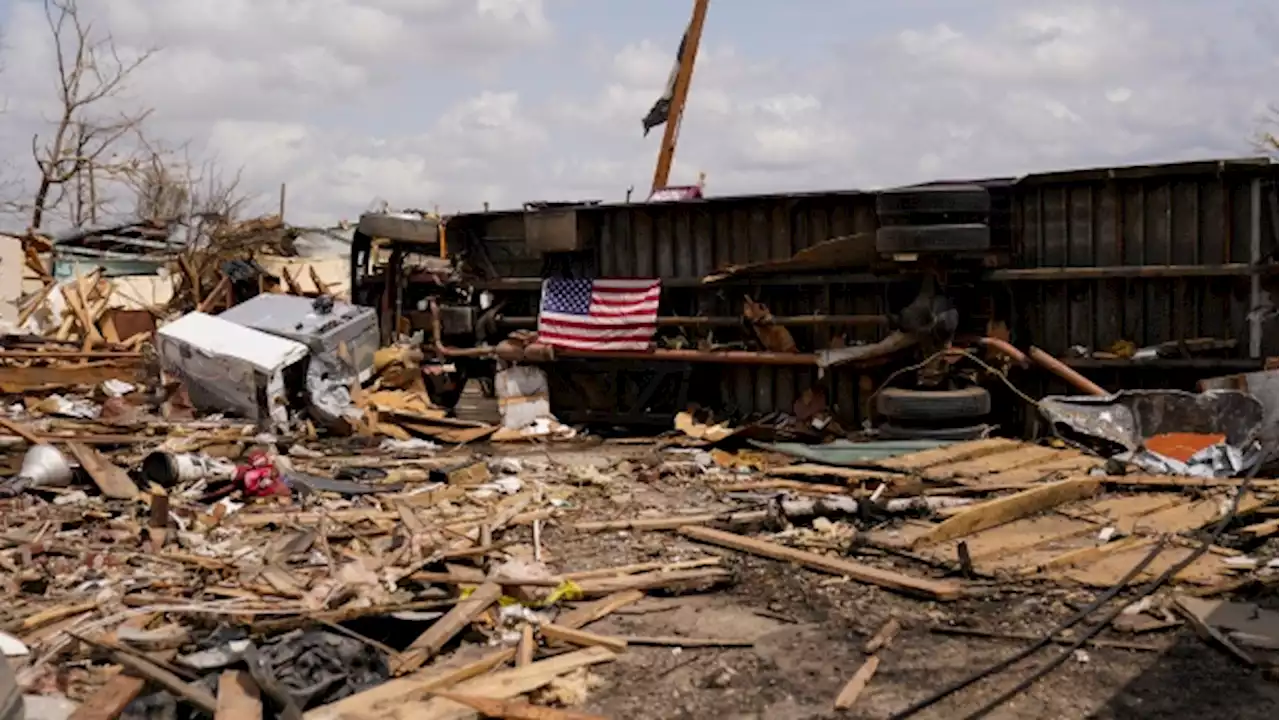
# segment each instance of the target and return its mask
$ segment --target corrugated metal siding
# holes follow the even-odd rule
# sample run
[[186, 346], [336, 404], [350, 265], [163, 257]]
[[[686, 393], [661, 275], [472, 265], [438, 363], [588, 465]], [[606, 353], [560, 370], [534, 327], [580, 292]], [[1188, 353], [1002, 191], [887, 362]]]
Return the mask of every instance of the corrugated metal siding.
[[[1219, 265], [1277, 258], [1275, 168], [1266, 173], [1248, 169], [1222, 173], [1160, 176], [1109, 180], [1098, 179], [1037, 181], [1034, 177], [1019, 183], [1014, 194], [1015, 265], [1028, 268], [1102, 267], [1145, 265]], [[1044, 280], [1017, 284], [1018, 306], [1027, 312], [1020, 325], [1034, 343], [1057, 355], [1074, 345], [1102, 349], [1123, 338], [1141, 346], [1197, 337], [1238, 337], [1237, 357], [1249, 357], [1249, 314], [1256, 299], [1251, 298], [1251, 277], [1142, 278], [1062, 281]], [[1277, 354], [1276, 324], [1264, 321], [1260, 348], [1263, 356]], [[1254, 185], [1260, 202], [1257, 243], [1259, 258], [1250, 258], [1254, 241]], [[1265, 280], [1263, 289], [1274, 293], [1273, 282]]]
[[665, 280], [695, 280], [723, 267], [789, 258], [798, 251], [831, 238], [875, 230], [874, 197], [860, 192], [808, 197], [766, 197], [744, 202], [738, 199], [691, 203], [656, 205], [606, 206], [590, 212], [599, 222], [598, 253], [601, 274], [617, 276], [661, 277]]
[[[1253, 187], [1256, 180], [1262, 201], [1258, 242], [1262, 259], [1276, 259], [1276, 168], [1245, 160], [1035, 175], [1016, 181], [989, 181], [996, 207], [1010, 208], [1009, 230], [994, 222], [996, 243], [1009, 247], [1015, 268], [1056, 268], [1167, 264], [1210, 265], [1250, 262], [1254, 220]], [[662, 314], [735, 315], [744, 293], [765, 302], [777, 316], [815, 313], [878, 314], [910, 300], [915, 290], [884, 280], [808, 283], [771, 280], [744, 286], [695, 287], [701, 277], [727, 266], [786, 259], [798, 251], [831, 238], [875, 230], [874, 194], [853, 191], [818, 194], [721, 198], [696, 203], [608, 205], [582, 209], [595, 231], [593, 248], [575, 259], [579, 272], [609, 276], [662, 277], [665, 283]], [[1240, 338], [1239, 357], [1247, 357], [1251, 283], [1249, 277], [1194, 277], [1162, 279], [1042, 280], [1008, 283], [1008, 289], [991, 289], [1013, 308], [1016, 340], [1060, 355], [1075, 344], [1099, 350], [1122, 338], [1141, 345], [1205, 336]], [[793, 368], [724, 367], [697, 374], [702, 383], [718, 381], [722, 402], [744, 412], [789, 411], [796, 398], [817, 381], [815, 370]], [[450, 220], [449, 234], [466, 233], [481, 243], [500, 276], [538, 277], [543, 260], [524, 249], [522, 212], [462, 215]], [[867, 396], [877, 383], [849, 371], [836, 371], [826, 383], [843, 423], [860, 423]], [[828, 346], [830, 330], [792, 328], [802, 348]], [[1277, 355], [1275, 322], [1263, 322], [1262, 355]], [[877, 327], [850, 328], [849, 340], [874, 341], [884, 333]], [[1273, 279], [1262, 283], [1274, 295]]]

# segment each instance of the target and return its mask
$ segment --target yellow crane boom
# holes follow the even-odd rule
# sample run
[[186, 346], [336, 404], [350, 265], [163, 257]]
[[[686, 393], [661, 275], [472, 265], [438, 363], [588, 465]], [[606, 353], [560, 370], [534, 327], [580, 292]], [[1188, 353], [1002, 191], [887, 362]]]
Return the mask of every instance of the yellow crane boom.
[[651, 193], [667, 186], [676, 147], [682, 116], [692, 79], [696, 57], [709, 2], [709, 0], [695, 0], [692, 17], [682, 46], [671, 94], [671, 99], [654, 174]]

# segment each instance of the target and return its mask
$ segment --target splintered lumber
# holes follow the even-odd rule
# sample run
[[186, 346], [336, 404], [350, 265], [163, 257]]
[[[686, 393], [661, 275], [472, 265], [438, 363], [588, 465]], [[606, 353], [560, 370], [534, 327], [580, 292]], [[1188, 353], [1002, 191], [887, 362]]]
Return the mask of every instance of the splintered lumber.
[[584, 580], [577, 583], [579, 591], [586, 596], [606, 595], [625, 590], [649, 590], [694, 582], [713, 583], [728, 580], [733, 576], [730, 572], [721, 568], [712, 568], [667, 572], [654, 572], [610, 578], [599, 578]]
[[[126, 707], [146, 689], [148, 682], [144, 678], [123, 673], [117, 673], [81, 703], [73, 713], [69, 716], [68, 720], [116, 720]], [[147, 613], [131, 617], [105, 636], [113, 643], [117, 641], [119, 630], [125, 628], [143, 629], [160, 615], [156, 613]], [[167, 652], [160, 655], [167, 659], [177, 653]]]
[[627, 643], [621, 639], [597, 634], [582, 630], [559, 626], [552, 623], [543, 623], [540, 627], [540, 632], [548, 641], [553, 642], [559, 641], [583, 647], [591, 647], [595, 646], [604, 647], [617, 652], [625, 651]]
[[561, 709], [535, 705], [514, 700], [504, 700], [444, 691], [435, 691], [436, 696], [470, 707], [487, 717], [498, 718], [505, 720], [609, 720], [603, 716], [579, 713]]
[[106, 497], [129, 500], [139, 496], [139, 491], [136, 485], [124, 470], [113, 463], [96, 450], [78, 442], [67, 442], [67, 448]]
[[110, 650], [113, 662], [123, 666], [129, 671], [157, 684], [208, 713], [213, 715], [217, 710], [217, 700], [212, 693], [200, 686], [189, 683], [165, 669], [146, 660], [118, 650]]
[[462, 665], [441, 667], [429, 667], [409, 675], [391, 680], [329, 704], [308, 711], [303, 715], [304, 720], [375, 720], [388, 717], [391, 709], [405, 702], [421, 700], [430, 692], [437, 689], [450, 687], [484, 674], [510, 660], [515, 656], [515, 649], [503, 649]]
[[597, 521], [578, 522], [570, 526], [573, 530], [589, 532], [624, 530], [638, 531], [643, 530], [675, 530], [686, 526], [697, 525], [714, 522], [741, 523], [761, 522], [769, 518], [768, 511], [746, 511], [744, 512], [704, 513], [655, 518], [646, 518], [631, 520]]
[[991, 438], [976, 441], [960, 443], [894, 457], [876, 462], [876, 466], [906, 472], [917, 472], [946, 463], [956, 463], [1011, 450], [1023, 445], [1018, 441], [1002, 438]]
[[800, 493], [819, 494], [850, 494], [849, 487], [778, 478], [773, 480], [739, 482], [713, 485], [712, 489], [718, 492], [750, 492], [770, 490], [789, 490]]
[[425, 661], [437, 653], [450, 640], [498, 600], [502, 592], [501, 586], [495, 583], [487, 582], [478, 587], [464, 600], [460, 602], [424, 632], [393, 660], [392, 665], [398, 675], [418, 669]]
[[631, 589], [619, 591], [578, 607], [561, 615], [557, 619], [560, 626], [574, 629], [579, 628], [601, 619], [619, 609], [636, 602], [644, 597], [645, 593], [640, 590]]
[[912, 543], [913, 548], [959, 538], [1045, 511], [1060, 505], [1089, 497], [1096, 493], [1102, 483], [1099, 479], [1091, 477], [1079, 477], [1045, 485], [969, 507], [918, 536]]
[[69, 716], [67, 720], [115, 720], [134, 699], [141, 695], [147, 684], [147, 680], [130, 675], [117, 674], [90, 696]]
[[536, 642], [532, 625], [525, 623], [521, 629], [521, 636], [518, 644], [515, 663], [517, 667], [523, 667], [532, 664], [536, 648]]
[[[450, 688], [455, 693], [498, 699], [508, 699], [531, 692], [550, 683], [558, 677], [582, 667], [615, 660], [616, 654], [602, 647], [593, 647], [535, 662], [525, 667], [502, 671], [468, 680]], [[469, 720], [478, 717], [476, 711], [467, 706], [444, 698], [436, 697], [424, 702], [408, 703], [400, 706], [396, 715], [397, 720]]]
[[698, 541], [787, 562], [791, 562], [816, 570], [849, 577], [854, 580], [875, 585], [906, 594], [940, 600], [954, 600], [963, 593], [963, 586], [953, 581], [920, 578], [851, 561], [817, 554], [715, 529], [693, 526], [680, 529], [681, 534]]
[[880, 662], [878, 656], [873, 655], [865, 661], [850, 679], [838, 695], [834, 705], [837, 710], [844, 710], [852, 707], [875, 673]]
[[219, 677], [215, 720], [262, 720], [263, 710], [259, 688], [247, 671], [229, 670], [222, 673]]
[[1066, 451], [1040, 446], [1024, 446], [1010, 449], [1006, 451], [961, 462], [949, 463], [929, 468], [922, 473], [926, 479], [936, 481], [970, 478], [979, 478], [1034, 465], [1069, 455]]
[[721, 564], [721, 558], [717, 556], [708, 556], [703, 558], [674, 562], [657, 561], [610, 567], [562, 574], [563, 579], [575, 581], [606, 577], [619, 577], [636, 573], [655, 571], [671, 571], [697, 568]]
[[61, 620], [93, 610], [99, 607], [99, 601], [87, 601], [65, 605], [58, 605], [38, 612], [28, 616], [8, 628], [14, 634], [23, 635]]
[[[1101, 479], [1108, 485], [1175, 488], [1180, 489], [1191, 488], [1238, 487], [1245, 481], [1237, 478], [1205, 478], [1181, 476], [1153, 475], [1106, 476]], [[1277, 479], [1265, 479], [1259, 478], [1250, 480], [1249, 487], [1260, 490], [1275, 490], [1278, 483]]]
[[42, 443], [42, 439], [21, 423], [0, 416], [0, 428], [3, 428], [11, 433], [20, 437], [24, 440], [33, 445], [38, 445]]
[[864, 646], [863, 651], [866, 654], [873, 654], [889, 644], [901, 629], [901, 625], [896, 618], [890, 618], [880, 629]]
[[111, 379], [133, 380], [138, 372], [138, 366], [112, 366], [89, 365], [85, 366], [0, 367], [0, 389], [6, 392], [20, 393], [49, 386], [61, 387], [77, 385], [98, 385]]

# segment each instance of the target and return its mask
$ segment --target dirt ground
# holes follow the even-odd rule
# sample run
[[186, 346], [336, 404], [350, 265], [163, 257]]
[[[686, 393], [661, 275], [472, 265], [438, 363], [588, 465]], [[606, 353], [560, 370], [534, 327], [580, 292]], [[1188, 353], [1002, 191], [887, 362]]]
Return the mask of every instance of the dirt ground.
[[[593, 668], [600, 681], [583, 710], [618, 718], [653, 719], [700, 718], [796, 720], [812, 718], [885, 718], [947, 684], [1019, 650], [1027, 643], [1000, 639], [945, 636], [930, 632], [930, 626], [951, 624], [1007, 632], [1041, 634], [1092, 600], [1093, 592], [1043, 585], [1000, 586], [991, 596], [948, 603], [927, 602], [771, 560], [696, 544], [669, 532], [615, 532], [586, 535], [551, 526], [541, 537], [551, 567], [564, 572], [659, 559], [673, 560], [721, 554], [735, 579], [727, 586], [646, 599], [588, 627], [603, 634], [754, 639], [754, 646], [734, 648], [683, 648], [631, 646], [614, 662]], [[994, 718], [1274, 718], [1278, 709], [1276, 683], [1207, 645], [1186, 627], [1159, 633], [1125, 636], [1109, 629], [1098, 637], [1150, 644], [1160, 651], [1090, 647], [987, 717]], [[656, 461], [650, 449], [624, 446], [553, 453], [558, 465], [586, 464], [614, 468], [607, 483], [582, 489], [572, 500], [583, 518], [600, 519], [665, 515], [676, 509], [724, 507], [697, 477], [674, 475], [655, 480], [652, 473], [625, 472]], [[918, 718], [961, 718], [1064, 649], [1053, 646], [994, 680], [986, 680], [919, 713]], [[850, 711], [835, 712], [832, 701], [864, 660], [862, 645], [892, 616], [905, 626], [887, 649], [881, 649], [878, 672]], [[911, 561], [856, 552], [857, 560], [922, 574], [932, 571]]]

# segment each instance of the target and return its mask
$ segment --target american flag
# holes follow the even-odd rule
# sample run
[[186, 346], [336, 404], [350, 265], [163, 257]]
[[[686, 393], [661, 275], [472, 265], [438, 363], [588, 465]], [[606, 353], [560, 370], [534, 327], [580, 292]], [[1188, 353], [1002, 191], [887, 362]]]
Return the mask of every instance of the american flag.
[[539, 341], [548, 345], [580, 350], [599, 351], [648, 349], [655, 330], [661, 287], [659, 279], [546, 279], [543, 284], [541, 305], [538, 321]]

